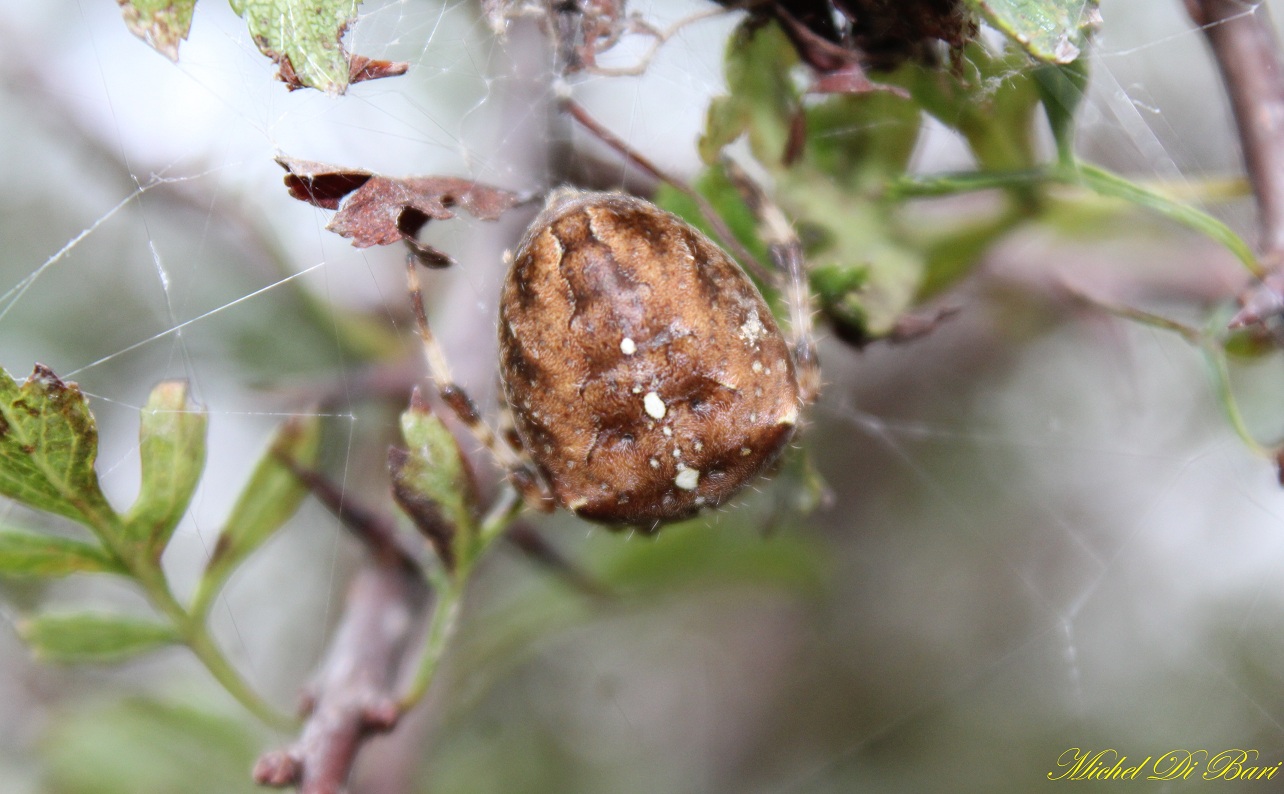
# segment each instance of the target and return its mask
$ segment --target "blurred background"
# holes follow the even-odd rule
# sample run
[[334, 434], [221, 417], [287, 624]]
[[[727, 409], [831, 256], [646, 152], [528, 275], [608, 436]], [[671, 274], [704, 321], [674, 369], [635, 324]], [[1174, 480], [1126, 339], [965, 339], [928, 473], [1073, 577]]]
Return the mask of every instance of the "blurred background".
[[[1005, 240], [950, 299], [961, 311], [919, 342], [858, 350], [824, 339], [825, 392], [799, 442], [833, 495], [832, 505], [800, 515], [797, 477], [765, 482], [734, 505], [649, 539], [611, 533], [561, 515], [537, 520], [547, 538], [626, 597], [608, 606], [591, 603], [504, 547], [489, 558], [469, 593], [459, 638], [429, 699], [393, 736], [374, 741], [361, 760], [354, 792], [674, 792], [1025, 791], [1044, 783], [1067, 748], [1112, 749], [1137, 761], [1175, 749], [1255, 749], [1266, 767], [1284, 760], [1284, 498], [1272, 463], [1254, 456], [1229, 428], [1201, 352], [1177, 336], [1065, 301], [1061, 283], [1199, 325], [1224, 319], [1246, 277], [1227, 252], [1208, 240], [1143, 213], [1108, 204], [1071, 227], [1025, 229]], [[473, 3], [365, 2], [349, 49], [412, 64], [406, 76], [355, 85], [343, 99], [286, 90], [226, 4], [205, 0], [175, 65], [129, 34], [110, 2], [0, 2], [0, 180], [0, 367], [21, 378], [37, 360], [85, 389], [101, 430], [100, 478], [114, 504], [127, 505], [138, 487], [137, 411], [157, 380], [185, 377], [212, 417], [207, 473], [164, 561], [179, 593], [189, 592], [269, 430], [299, 411], [326, 415], [326, 467], [356, 498], [389, 511], [384, 460], [398, 411], [381, 398], [420, 377], [398, 249], [357, 249], [324, 229], [329, 214], [288, 198], [273, 157], [280, 154], [397, 174], [453, 174], [531, 193], [550, 187], [550, 152], [583, 142], [601, 170], [629, 173], [550, 110], [547, 45], [531, 24], [515, 24], [498, 43]], [[0, 584], [0, 792], [253, 792], [247, 773], [257, 754], [287, 740], [254, 723], [181, 648], [115, 668], [56, 668], [32, 662], [12, 625], [34, 609], [102, 605], [146, 611], [135, 591], [94, 578]], [[1104, 1], [1078, 146], [1087, 160], [1192, 195], [1242, 171], [1228, 107], [1204, 42], [1177, 2]], [[289, 709], [323, 651], [359, 551], [325, 511], [311, 503], [235, 577], [213, 614], [219, 642], [272, 702]], [[697, 22], [665, 46], [642, 78], [580, 78], [574, 95], [610, 129], [674, 173], [693, 174], [705, 106], [722, 89], [721, 54], [735, 15]], [[502, 258], [529, 218], [518, 213], [492, 225], [463, 219], [432, 225], [427, 236], [461, 264], [428, 280], [433, 319], [458, 378], [494, 409], [494, 321]], [[1266, 443], [1284, 437], [1284, 370], [1277, 355], [1233, 365], [1232, 381], [1253, 432]], [[965, 146], [935, 126], [913, 161], [924, 172], [969, 166]], [[1252, 240], [1253, 205], [1243, 198], [1203, 205]], [[1205, 783], [1195, 776], [1151, 789], [1283, 790], [1279, 781]], [[691, 12], [676, 0], [629, 6], [663, 25]], [[0, 518], [53, 528], [53, 520], [5, 503]], [[629, 41], [610, 57], [627, 64], [646, 44]], [[923, 211], [950, 214], [967, 203], [945, 201]]]

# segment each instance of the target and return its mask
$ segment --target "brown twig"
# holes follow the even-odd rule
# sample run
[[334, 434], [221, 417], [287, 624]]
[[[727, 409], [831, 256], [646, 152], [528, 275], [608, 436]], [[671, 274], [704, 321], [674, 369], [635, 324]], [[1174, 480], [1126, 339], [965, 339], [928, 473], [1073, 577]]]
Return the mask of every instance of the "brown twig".
[[1231, 102], [1246, 167], [1258, 204], [1261, 233], [1259, 248], [1268, 275], [1242, 298], [1243, 309], [1231, 320], [1232, 327], [1261, 323], [1284, 312], [1284, 73], [1279, 44], [1265, 3], [1248, 3], [1243, 0], [1186, 0], [1187, 11], [1194, 22], [1201, 26], [1218, 63]]
[[364, 544], [376, 559], [391, 564], [396, 564], [420, 574], [420, 561], [415, 553], [402, 539], [393, 522], [385, 516], [351, 498], [335, 483], [321, 473], [300, 465], [288, 456], [276, 455], [278, 459], [353, 535]]
[[[409, 656], [413, 656], [412, 641], [420, 636], [430, 593], [417, 558], [389, 518], [351, 498], [324, 475], [282, 455], [280, 459], [371, 553], [349, 587], [343, 619], [329, 646], [327, 656], [305, 702], [306, 722], [300, 738], [289, 747], [264, 754], [254, 766], [254, 779], [261, 784], [278, 787], [297, 785], [301, 794], [337, 794], [344, 791], [359, 749], [370, 736], [392, 730], [402, 714], [397, 688]], [[506, 540], [577, 590], [599, 599], [609, 598], [611, 594], [525, 523], [515, 522], [505, 534]]]
[[369, 736], [393, 729], [402, 713], [395, 693], [403, 661], [422, 624], [422, 617], [430, 591], [420, 575], [391, 558], [375, 558], [361, 568], [350, 584], [344, 615], [331, 643], [329, 653], [306, 704], [307, 720], [300, 738], [288, 748], [267, 753], [256, 763], [253, 774], [259, 784], [281, 787], [297, 785], [301, 794], [338, 794], [345, 789], [357, 752]]
[[406, 658], [421, 630], [430, 592], [414, 553], [404, 545], [392, 521], [346, 497], [341, 489], [321, 474], [280, 455], [280, 459], [371, 553], [349, 586], [343, 618], [329, 646], [328, 655], [305, 700], [306, 723], [299, 739], [287, 748], [264, 754], [255, 765], [253, 777], [260, 784], [279, 787], [297, 785], [301, 794], [337, 794], [344, 791], [359, 749], [370, 736], [393, 729], [401, 715], [397, 687]]

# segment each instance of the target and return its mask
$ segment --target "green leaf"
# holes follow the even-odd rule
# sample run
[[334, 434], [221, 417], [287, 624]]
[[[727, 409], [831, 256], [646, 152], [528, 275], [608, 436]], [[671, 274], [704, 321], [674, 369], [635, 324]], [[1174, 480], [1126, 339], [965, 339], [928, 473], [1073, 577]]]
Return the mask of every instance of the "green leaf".
[[171, 626], [152, 621], [105, 613], [82, 613], [38, 616], [19, 623], [19, 632], [24, 641], [29, 644], [37, 656], [48, 661], [72, 663], [120, 661], [164, 646], [180, 642], [180, 637]]
[[923, 110], [964, 136], [982, 170], [1016, 170], [1033, 166], [1038, 160], [1032, 125], [1040, 94], [1033, 80], [1030, 60], [1021, 50], [1011, 47], [996, 55], [981, 43], [974, 42], [966, 46], [958, 70], [945, 70], [911, 63], [888, 78], [905, 86]]
[[1086, 60], [1081, 59], [1065, 65], [1046, 64], [1034, 70], [1033, 76], [1057, 146], [1058, 159], [1063, 165], [1072, 163], [1074, 159], [1073, 148], [1074, 116], [1086, 90], [1088, 79], [1088, 65]]
[[59, 577], [81, 572], [88, 573], [108, 572], [113, 573], [124, 573], [124, 567], [99, 546], [71, 539], [17, 530], [0, 530], [0, 576], [12, 576]]
[[260, 51], [280, 64], [283, 79], [288, 83], [316, 88], [330, 94], [342, 94], [350, 82], [350, 62], [341, 42], [343, 32], [355, 17], [358, 4], [357, 0], [232, 0], [233, 9], [245, 19]]
[[97, 433], [94, 419], [82, 394], [75, 383], [64, 383], [45, 366], [37, 364], [31, 376], [20, 386], [6, 373], [0, 372], [0, 493], [34, 508], [56, 513], [87, 525], [100, 533], [113, 533], [119, 529], [119, 520], [101, 492], [94, 468], [97, 451]]
[[308, 489], [283, 460], [306, 469], [315, 467], [320, 447], [321, 420], [317, 415], [294, 416], [278, 428], [247, 482], [225, 523], [198, 588], [192, 613], [203, 614], [232, 571], [269, 538], [295, 513], [308, 493]]
[[794, 117], [800, 108], [799, 91], [790, 78], [791, 70], [798, 62], [796, 52], [785, 34], [774, 24], [762, 26], [743, 24], [736, 30], [728, 44], [725, 65], [728, 95], [715, 98], [709, 108], [704, 133], [699, 143], [700, 157], [709, 165], [716, 163], [724, 147], [747, 132], [754, 157], [769, 169], [780, 164], [790, 137]]
[[410, 406], [401, 416], [402, 436], [409, 449], [391, 448], [389, 458], [395, 500], [429, 540], [447, 567], [468, 566], [475, 553], [476, 528], [473, 512], [473, 484], [455, 439], [446, 426], [431, 411], [416, 390]]
[[875, 91], [862, 94], [832, 96], [807, 108], [805, 161], [821, 176], [855, 188], [881, 181], [887, 177], [904, 171], [917, 143], [922, 117], [919, 107], [909, 99], [884, 91]]
[[179, 44], [188, 36], [196, 0], [120, 0], [122, 13], [129, 30], [172, 61], [177, 61]]
[[1079, 57], [1089, 38], [1101, 22], [1098, 0], [967, 0], [968, 4], [985, 18], [988, 23], [1016, 42], [1033, 57], [1043, 62], [1063, 64], [1070, 63]]
[[150, 556], [159, 557], [188, 506], [203, 469], [206, 450], [207, 414], [188, 399], [188, 384], [184, 381], [167, 381], [155, 386], [141, 413], [140, 433], [141, 483], [139, 495], [126, 517], [126, 534], [131, 543]]

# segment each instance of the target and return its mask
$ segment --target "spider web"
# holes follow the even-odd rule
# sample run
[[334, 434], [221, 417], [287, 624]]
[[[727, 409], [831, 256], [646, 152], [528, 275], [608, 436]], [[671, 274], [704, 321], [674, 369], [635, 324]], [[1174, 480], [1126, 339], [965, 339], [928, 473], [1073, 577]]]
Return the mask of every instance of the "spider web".
[[[1251, 453], [1225, 422], [1199, 351], [1167, 332], [1066, 308], [1056, 287], [1067, 279], [1088, 293], [1201, 323], [1243, 280], [1225, 251], [1184, 231], [1112, 205], [1087, 211], [1076, 229], [1020, 231], [1002, 244], [956, 298], [963, 312], [920, 343], [858, 351], [825, 341], [826, 391], [804, 439], [836, 502], [800, 524], [825, 556], [823, 596], [712, 586], [554, 633], [494, 676], [487, 690], [438, 720], [423, 790], [835, 792], [857, 790], [1027, 790], [1053, 772], [1067, 748], [1112, 749], [1136, 762], [1174, 750], [1256, 749], [1265, 767], [1284, 760], [1284, 499], [1271, 466]], [[354, 248], [324, 229], [326, 215], [286, 196], [275, 153], [395, 174], [454, 174], [529, 193], [549, 188], [550, 152], [574, 132], [555, 112], [545, 43], [531, 25], [516, 24], [500, 44], [469, 2], [367, 2], [349, 40], [352, 50], [412, 63], [408, 76], [355, 85], [343, 100], [284, 90], [234, 14], [216, 2], [202, 3], [176, 66], [126, 33], [114, 4], [66, 1], [11, 5], [0, 18], [5, 99], [0, 115], [5, 192], [0, 220], [0, 365], [19, 375], [39, 360], [89, 393], [102, 437], [100, 473], [110, 499], [125, 506], [137, 489], [137, 412], [155, 381], [184, 377], [212, 416], [207, 472], [165, 562], [180, 593], [190, 588], [265, 437], [284, 416], [305, 411], [329, 416], [329, 466], [349, 492], [383, 499], [383, 455], [396, 419], [367, 405], [377, 379], [350, 354], [349, 320], [360, 315], [411, 339], [398, 251]], [[1226, 105], [1200, 32], [1191, 29], [1179, 4], [1105, 0], [1078, 146], [1087, 160], [1194, 196], [1241, 170]], [[216, 611], [216, 631], [253, 681], [286, 704], [320, 654], [355, 555], [330, 516], [311, 506], [235, 578]], [[698, 166], [693, 146], [708, 99], [722, 89], [721, 48], [735, 17], [703, 19], [665, 45], [642, 78], [580, 78], [573, 93], [602, 122], [673, 173], [692, 174]], [[458, 379], [483, 396], [494, 393], [494, 318], [501, 253], [521, 233], [521, 218], [485, 226], [462, 218], [429, 231], [463, 266], [431, 278], [434, 322]], [[85, 678], [35, 667], [9, 631], [0, 640], [1, 776], [35, 792], [40, 767], [27, 756], [50, 708], [81, 696], [58, 683]], [[1278, 358], [1234, 368], [1239, 399], [1260, 439], [1282, 436]], [[97, 582], [68, 582], [42, 595], [54, 604], [139, 604], [130, 592]], [[935, 125], [914, 159], [924, 172], [969, 166], [963, 145]], [[562, 519], [549, 533], [582, 559], [631, 541]], [[90, 680], [129, 691], [175, 675], [169, 658]], [[657, 0], [632, 7], [661, 28], [690, 12], [681, 3]], [[1209, 206], [1245, 234], [1253, 229], [1252, 205], [1243, 200]], [[504, 557], [486, 587], [539, 575]], [[644, 55], [648, 42], [629, 37], [606, 62], [623, 66]], [[708, 519], [744, 533], [731, 509]], [[629, 174], [606, 153], [597, 168]]]

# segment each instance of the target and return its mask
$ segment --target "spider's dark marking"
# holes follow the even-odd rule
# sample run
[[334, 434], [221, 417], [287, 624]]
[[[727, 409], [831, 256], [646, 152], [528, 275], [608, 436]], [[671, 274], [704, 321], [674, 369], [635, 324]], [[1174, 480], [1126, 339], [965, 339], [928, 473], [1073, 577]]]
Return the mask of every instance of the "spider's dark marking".
[[610, 524], [654, 525], [690, 516], [702, 507], [722, 504], [773, 462], [792, 436], [802, 401], [790, 350], [765, 302], [745, 274], [721, 249], [683, 221], [645, 201], [621, 194], [556, 192], [520, 243], [501, 296], [500, 339], [503, 385], [519, 437], [553, 491], [556, 502], [584, 517]]

